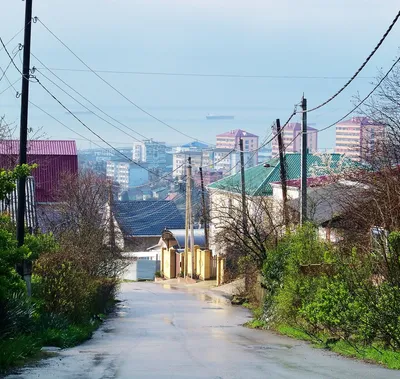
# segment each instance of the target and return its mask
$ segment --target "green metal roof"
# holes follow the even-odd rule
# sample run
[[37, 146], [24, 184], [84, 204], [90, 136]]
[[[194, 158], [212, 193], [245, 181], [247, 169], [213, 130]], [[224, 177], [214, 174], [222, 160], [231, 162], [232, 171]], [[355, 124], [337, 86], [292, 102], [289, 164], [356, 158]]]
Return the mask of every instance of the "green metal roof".
[[[245, 170], [245, 174], [246, 194], [250, 196], [272, 196], [272, 190], [271, 183], [280, 181], [280, 163], [278, 158], [274, 158], [267, 162], [271, 167], [264, 167], [265, 163], [259, 165]], [[330, 167], [330, 170], [341, 170], [343, 166], [350, 167], [354, 166], [355, 162], [345, 158], [342, 154], [333, 153], [320, 155], [308, 154], [307, 159], [307, 177], [313, 177], [327, 175], [328, 173], [327, 167]], [[222, 179], [209, 185], [208, 188], [213, 189], [223, 190], [236, 193], [240, 193], [241, 189], [241, 177], [240, 172]], [[300, 178], [301, 172], [301, 155], [297, 153], [286, 154], [287, 180], [291, 180]]]

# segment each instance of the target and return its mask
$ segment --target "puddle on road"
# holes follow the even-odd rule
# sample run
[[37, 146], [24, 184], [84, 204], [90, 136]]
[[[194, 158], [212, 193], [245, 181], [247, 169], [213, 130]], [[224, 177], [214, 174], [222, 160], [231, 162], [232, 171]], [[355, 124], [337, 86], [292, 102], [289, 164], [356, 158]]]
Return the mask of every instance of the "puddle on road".
[[202, 307], [202, 309], [207, 310], [222, 310], [225, 308], [219, 307]]

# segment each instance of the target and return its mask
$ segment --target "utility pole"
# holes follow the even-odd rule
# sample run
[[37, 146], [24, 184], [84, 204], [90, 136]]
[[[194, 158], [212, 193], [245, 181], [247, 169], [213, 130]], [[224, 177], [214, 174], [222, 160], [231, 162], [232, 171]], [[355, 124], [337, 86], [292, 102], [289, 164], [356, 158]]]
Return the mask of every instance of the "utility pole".
[[190, 164], [190, 170], [188, 173], [189, 175], [187, 179], [189, 184], [189, 204], [188, 208], [189, 212], [189, 223], [190, 237], [189, 235], [190, 240], [191, 262], [191, 278], [193, 279], [195, 272], [195, 266], [194, 245], [194, 227], [193, 208], [192, 210], [193, 202], [193, 194], [192, 171], [192, 167]]
[[307, 101], [303, 94], [302, 103], [302, 118], [301, 141], [301, 192], [300, 201], [300, 224], [303, 225], [307, 219], [307, 156], [308, 152], [307, 145]]
[[[32, 5], [32, 0], [25, 0], [25, 21], [24, 40], [22, 80], [21, 105], [20, 128], [19, 165], [27, 164], [27, 146], [28, 124], [29, 87], [31, 43]], [[17, 189], [18, 196], [17, 219], [17, 228], [16, 232], [17, 236], [18, 246], [22, 246], [24, 243], [25, 225], [24, 221], [26, 202], [26, 177], [22, 177], [18, 180]], [[31, 262], [24, 261], [18, 269], [19, 274], [24, 278], [27, 286], [28, 295], [31, 296], [31, 276], [32, 266]]]
[[283, 205], [283, 214], [284, 224], [287, 229], [288, 223], [287, 200], [287, 195], [286, 172], [286, 160], [284, 154], [284, 150], [283, 141], [280, 123], [280, 119], [276, 119], [276, 126], [277, 134], [279, 149], [280, 171], [280, 175], [282, 191]]
[[205, 196], [205, 191], [203, 173], [202, 167], [199, 168], [201, 184], [202, 198], [203, 217], [204, 223], [205, 243], [205, 248], [208, 249], [209, 247], [208, 228], [208, 217], [206, 201]]
[[113, 207], [113, 195], [112, 186], [112, 182], [110, 179], [109, 194], [109, 218], [110, 238], [110, 244], [111, 252], [114, 253], [115, 251], [116, 244], [115, 235], [115, 228], [113, 214], [112, 205]]
[[186, 201], [185, 224], [185, 240], [184, 263], [184, 277], [186, 277], [188, 272], [188, 257], [189, 239], [190, 217], [191, 190], [190, 188], [191, 186], [190, 180], [191, 176], [191, 157], [188, 157], [188, 164], [186, 170]]
[[245, 184], [245, 171], [244, 156], [243, 139], [241, 138], [239, 142], [240, 154], [241, 179], [241, 185], [242, 205], [242, 215], [243, 231], [245, 232], [247, 229], [246, 201]]

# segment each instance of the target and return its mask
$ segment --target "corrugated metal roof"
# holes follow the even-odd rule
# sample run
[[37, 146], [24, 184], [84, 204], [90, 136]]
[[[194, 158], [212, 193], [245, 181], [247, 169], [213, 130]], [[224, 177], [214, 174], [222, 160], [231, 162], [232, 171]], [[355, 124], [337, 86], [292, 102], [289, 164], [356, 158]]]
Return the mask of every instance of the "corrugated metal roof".
[[[272, 190], [271, 183], [280, 181], [280, 163], [278, 158], [272, 158], [268, 163], [270, 167], [266, 167], [262, 164], [245, 170], [245, 175], [246, 193], [250, 196], [272, 196]], [[324, 156], [312, 154], [308, 154], [307, 159], [307, 176], [310, 177], [322, 176], [327, 174], [326, 166], [329, 165], [331, 169], [339, 168], [339, 161], [344, 159], [342, 167], [352, 167], [357, 165], [349, 159], [345, 159], [342, 154], [325, 154]], [[218, 189], [236, 193], [240, 193], [241, 185], [241, 180], [240, 171], [238, 173], [213, 183], [207, 187], [213, 189]], [[287, 181], [300, 178], [301, 172], [301, 154], [298, 153], [286, 154]]]
[[151, 200], [145, 201], [124, 201], [113, 203], [113, 212], [121, 230], [125, 236], [161, 236], [163, 230], [171, 228], [174, 229], [180, 229], [185, 227], [185, 220], [179, 212], [174, 202], [170, 201], [160, 200], [157, 201]]
[[[28, 142], [28, 155], [58, 155], [77, 156], [77, 151], [76, 142], [72, 140], [33, 140]], [[4, 140], [0, 142], [0, 155], [19, 155], [19, 140]]]
[[[185, 229], [169, 229], [164, 231], [168, 234], [171, 233], [173, 238], [176, 240], [178, 245], [176, 247], [179, 249], [184, 249], [185, 247], [185, 237], [186, 233]], [[204, 229], [194, 229], [194, 245], [198, 245], [201, 249], [205, 247], [205, 233]]]

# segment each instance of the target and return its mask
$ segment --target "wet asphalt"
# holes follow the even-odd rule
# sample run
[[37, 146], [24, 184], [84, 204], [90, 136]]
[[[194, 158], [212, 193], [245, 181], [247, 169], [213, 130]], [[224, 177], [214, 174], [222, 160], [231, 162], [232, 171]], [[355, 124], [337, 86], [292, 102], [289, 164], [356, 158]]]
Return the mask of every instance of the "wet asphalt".
[[244, 308], [231, 306], [222, 300], [211, 299], [207, 295], [176, 290], [152, 283], [124, 283], [120, 295], [121, 302], [114, 316], [105, 322], [91, 340], [77, 347], [60, 351], [56, 356], [41, 361], [7, 377], [7, 379], [124, 379], [209, 378], [213, 379], [288, 378], [305, 379], [322, 378], [347, 378], [351, 379], [386, 378], [400, 378], [400, 372], [385, 369], [379, 366], [341, 357], [328, 351], [312, 348], [308, 344], [277, 335], [272, 332], [252, 330], [241, 325], [250, 319], [250, 313]]

